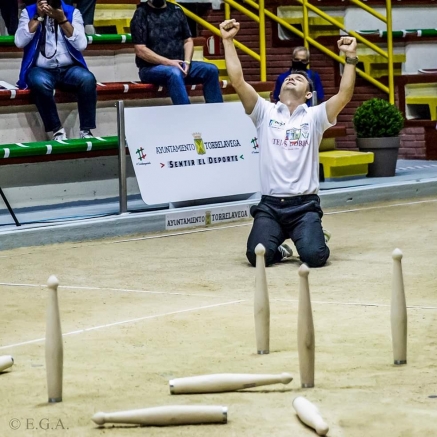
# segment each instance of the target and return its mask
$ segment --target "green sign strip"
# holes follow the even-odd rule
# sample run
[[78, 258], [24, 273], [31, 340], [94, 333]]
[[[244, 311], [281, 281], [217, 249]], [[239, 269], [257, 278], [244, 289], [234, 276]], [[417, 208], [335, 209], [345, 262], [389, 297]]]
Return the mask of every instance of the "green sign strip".
[[105, 150], [118, 149], [118, 137], [116, 136], [86, 139], [74, 139], [62, 141], [42, 141], [27, 143], [20, 143], [4, 144], [0, 146], [0, 159], [14, 158], [34, 156], [56, 154], [73, 153], [94, 151]]

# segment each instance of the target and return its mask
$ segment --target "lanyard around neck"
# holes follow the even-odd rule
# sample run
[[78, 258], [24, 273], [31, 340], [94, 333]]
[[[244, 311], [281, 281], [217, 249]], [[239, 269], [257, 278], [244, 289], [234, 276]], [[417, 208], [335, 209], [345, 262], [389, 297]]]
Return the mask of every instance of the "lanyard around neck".
[[53, 24], [52, 25], [54, 29], [55, 37], [55, 49], [54, 53], [50, 56], [47, 56], [45, 51], [46, 47], [47, 31], [48, 17], [46, 17], [43, 23], [42, 29], [42, 33], [39, 46], [41, 55], [45, 58], [47, 59], [51, 59], [55, 56], [57, 52], [58, 34], [58, 26], [59, 26], [57, 22], [53, 20]]

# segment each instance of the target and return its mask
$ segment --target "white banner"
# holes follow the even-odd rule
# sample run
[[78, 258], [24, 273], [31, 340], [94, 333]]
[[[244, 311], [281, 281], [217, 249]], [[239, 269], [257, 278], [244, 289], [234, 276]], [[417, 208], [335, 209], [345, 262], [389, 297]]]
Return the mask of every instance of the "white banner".
[[125, 108], [125, 121], [126, 137], [132, 161], [143, 201], [147, 204], [157, 204], [259, 192], [260, 188], [259, 175], [259, 149], [254, 125], [246, 114], [240, 101], [232, 103], [199, 104], [172, 106], [132, 108]]
[[230, 222], [250, 218], [250, 209], [248, 205], [231, 205], [218, 208], [186, 211], [178, 213], [170, 213], [166, 215], [166, 230], [204, 226], [208, 226], [216, 224]]

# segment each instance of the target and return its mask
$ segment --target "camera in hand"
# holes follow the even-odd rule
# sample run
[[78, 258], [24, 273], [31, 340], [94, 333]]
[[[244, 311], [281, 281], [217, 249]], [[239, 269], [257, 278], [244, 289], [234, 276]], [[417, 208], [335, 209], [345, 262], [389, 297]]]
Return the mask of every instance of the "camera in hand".
[[50, 6], [54, 9], [61, 9], [62, 7], [61, 0], [47, 0], [47, 4]]

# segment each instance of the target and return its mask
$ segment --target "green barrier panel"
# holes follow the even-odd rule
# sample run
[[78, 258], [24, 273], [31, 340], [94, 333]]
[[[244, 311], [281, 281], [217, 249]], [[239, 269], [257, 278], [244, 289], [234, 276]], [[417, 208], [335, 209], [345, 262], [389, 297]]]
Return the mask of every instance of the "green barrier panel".
[[0, 146], [0, 158], [13, 158], [44, 155], [70, 153], [85, 152], [103, 150], [118, 149], [118, 136], [112, 136], [110, 137], [104, 137], [101, 139], [96, 138], [86, 139], [79, 139], [65, 140], [64, 142], [52, 141], [43, 141], [27, 143], [20, 143], [4, 144]]
[[417, 31], [418, 36], [421, 37], [436, 37], [437, 35], [437, 29], [421, 29]]
[[0, 46], [13, 46], [15, 45], [14, 40], [14, 36], [0, 36]]
[[[98, 34], [94, 35], [87, 35], [88, 44], [101, 44], [128, 43], [132, 43], [132, 39], [131, 34]], [[0, 46], [15, 46], [14, 40], [14, 36], [0, 36]]]
[[[360, 30], [356, 32], [362, 35], [379, 35], [380, 37], [387, 38], [387, 31], [383, 31], [378, 29], [374, 30]], [[402, 38], [409, 34], [417, 33], [418, 31], [415, 29], [405, 29], [407, 30], [392, 31], [392, 37], [395, 38]]]
[[[437, 37], [437, 29], [403, 29], [405, 30], [392, 31], [392, 36], [395, 38], [402, 38], [410, 34], [415, 34], [419, 37]], [[362, 35], [378, 35], [385, 38], [387, 37], [387, 32], [378, 29], [373, 30], [360, 30], [356, 32]]]
[[89, 44], [93, 44], [124, 43], [131, 43], [132, 39], [131, 34], [96, 34], [94, 35], [87, 35], [88, 43]]

